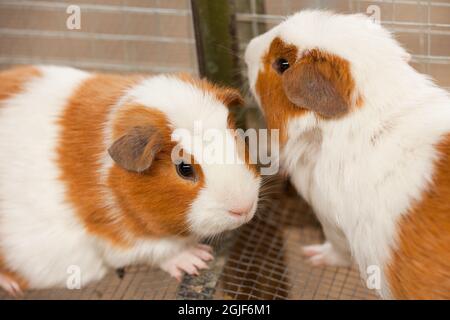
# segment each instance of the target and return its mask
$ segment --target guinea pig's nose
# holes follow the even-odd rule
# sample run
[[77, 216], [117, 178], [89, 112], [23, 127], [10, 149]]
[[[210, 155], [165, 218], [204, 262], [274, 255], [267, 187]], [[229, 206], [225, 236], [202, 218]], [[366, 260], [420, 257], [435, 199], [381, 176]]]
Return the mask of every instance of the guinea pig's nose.
[[229, 211], [230, 214], [236, 216], [245, 216], [249, 214], [253, 207], [254, 203], [250, 203], [250, 204], [242, 206], [238, 206], [231, 209]]

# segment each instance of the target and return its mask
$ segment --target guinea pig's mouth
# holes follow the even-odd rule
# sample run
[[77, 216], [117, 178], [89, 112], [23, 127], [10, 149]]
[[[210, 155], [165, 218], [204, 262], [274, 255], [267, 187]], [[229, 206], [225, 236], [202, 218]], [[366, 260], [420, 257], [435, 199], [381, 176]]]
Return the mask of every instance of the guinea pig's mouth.
[[250, 222], [253, 218], [255, 216], [257, 205], [257, 201], [255, 201], [252, 205], [245, 213], [241, 211], [236, 212], [232, 210], [228, 210], [227, 214], [231, 220], [230, 223], [230, 228], [227, 230], [232, 230], [240, 227], [245, 224]]
[[255, 214], [257, 203], [255, 202], [249, 210], [245, 212], [222, 208], [211, 209], [203, 213], [204, 217], [201, 221], [196, 218], [190, 220], [192, 232], [201, 237], [214, 237], [224, 232], [234, 230], [251, 221]]
[[256, 211], [257, 205], [257, 200], [251, 204], [251, 205], [246, 208], [233, 209], [229, 209], [227, 212], [229, 216], [230, 216], [234, 219], [243, 224], [248, 223], [254, 216]]

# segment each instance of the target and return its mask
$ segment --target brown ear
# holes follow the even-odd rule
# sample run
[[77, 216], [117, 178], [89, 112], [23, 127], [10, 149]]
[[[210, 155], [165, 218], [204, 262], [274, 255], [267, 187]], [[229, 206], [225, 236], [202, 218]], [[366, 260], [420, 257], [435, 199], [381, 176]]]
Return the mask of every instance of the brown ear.
[[351, 107], [351, 99], [354, 87], [354, 83], [351, 76], [348, 62], [335, 56], [323, 53], [317, 49], [311, 51], [304, 57], [284, 72], [282, 76], [283, 88], [288, 99], [297, 106], [311, 110], [326, 118], [338, 117], [348, 112]]
[[148, 169], [151, 165], [155, 156], [162, 148], [162, 138], [159, 132], [155, 128], [148, 126], [150, 127], [134, 127], [126, 134], [114, 142], [112, 146], [108, 150], [108, 152], [111, 157], [118, 165], [127, 170], [140, 173]]
[[230, 88], [218, 88], [216, 94], [220, 101], [222, 101], [226, 106], [231, 107], [240, 106], [244, 105], [244, 100], [238, 90]]

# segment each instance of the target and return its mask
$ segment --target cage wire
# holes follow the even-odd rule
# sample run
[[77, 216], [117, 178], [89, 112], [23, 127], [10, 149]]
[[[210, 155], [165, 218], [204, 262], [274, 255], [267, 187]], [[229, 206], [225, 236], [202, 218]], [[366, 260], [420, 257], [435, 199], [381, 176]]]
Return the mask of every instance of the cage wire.
[[[56, 289], [27, 292], [24, 299], [377, 299], [376, 295], [366, 287], [357, 270], [353, 268], [313, 267], [307, 264], [300, 252], [302, 246], [323, 241], [321, 229], [311, 210], [295, 192], [282, 184], [274, 183], [275, 192], [259, 205], [256, 216], [251, 222], [240, 229], [224, 236], [222, 240], [215, 244], [216, 258], [208, 270], [198, 277], [185, 276], [180, 285], [162, 271], [146, 266], [135, 266], [127, 268], [122, 278], [113, 271], [103, 279], [80, 290]], [[82, 17], [80, 30], [66, 30], [67, 7], [72, 1], [0, 0], [0, 69], [19, 64], [62, 64], [98, 71], [153, 73], [182, 71], [197, 75], [202, 62], [198, 60], [191, 2], [187, 0], [78, 0]], [[440, 85], [450, 90], [450, 0], [434, 1], [416, 0], [387, 0], [383, 1], [347, 0], [338, 1], [322, 0], [239, 0], [227, 2], [233, 7], [234, 13], [232, 21], [237, 42], [235, 55], [242, 56], [246, 45], [251, 38], [266, 31], [294, 12], [306, 8], [330, 9], [340, 12], [359, 12], [369, 14], [379, 11], [381, 23], [394, 32], [397, 38], [412, 54], [412, 64], [420, 71], [431, 75]], [[239, 73], [245, 80], [245, 64], [238, 58]], [[260, 126], [257, 120], [245, 122], [250, 126]], [[8, 299], [5, 293], [0, 290], [0, 299]]]

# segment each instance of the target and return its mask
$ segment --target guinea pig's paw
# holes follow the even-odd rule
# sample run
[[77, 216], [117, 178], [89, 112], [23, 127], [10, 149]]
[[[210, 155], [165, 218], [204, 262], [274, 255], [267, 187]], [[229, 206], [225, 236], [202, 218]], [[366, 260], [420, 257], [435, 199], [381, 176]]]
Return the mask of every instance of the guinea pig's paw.
[[23, 293], [21, 288], [18, 282], [11, 277], [3, 274], [0, 274], [0, 287], [4, 289], [7, 293], [14, 297], [19, 297], [23, 296]]
[[191, 275], [199, 275], [199, 270], [208, 269], [207, 261], [213, 260], [212, 249], [210, 246], [205, 245], [201, 244], [197, 244], [181, 252], [177, 255], [166, 260], [161, 264], [161, 269], [167, 272], [179, 281], [181, 281], [184, 272]]
[[311, 265], [316, 266], [332, 266], [347, 267], [351, 265], [351, 261], [348, 256], [339, 252], [335, 249], [331, 243], [327, 242], [320, 245], [316, 245], [304, 246], [302, 250], [304, 256], [308, 257], [308, 261]]

